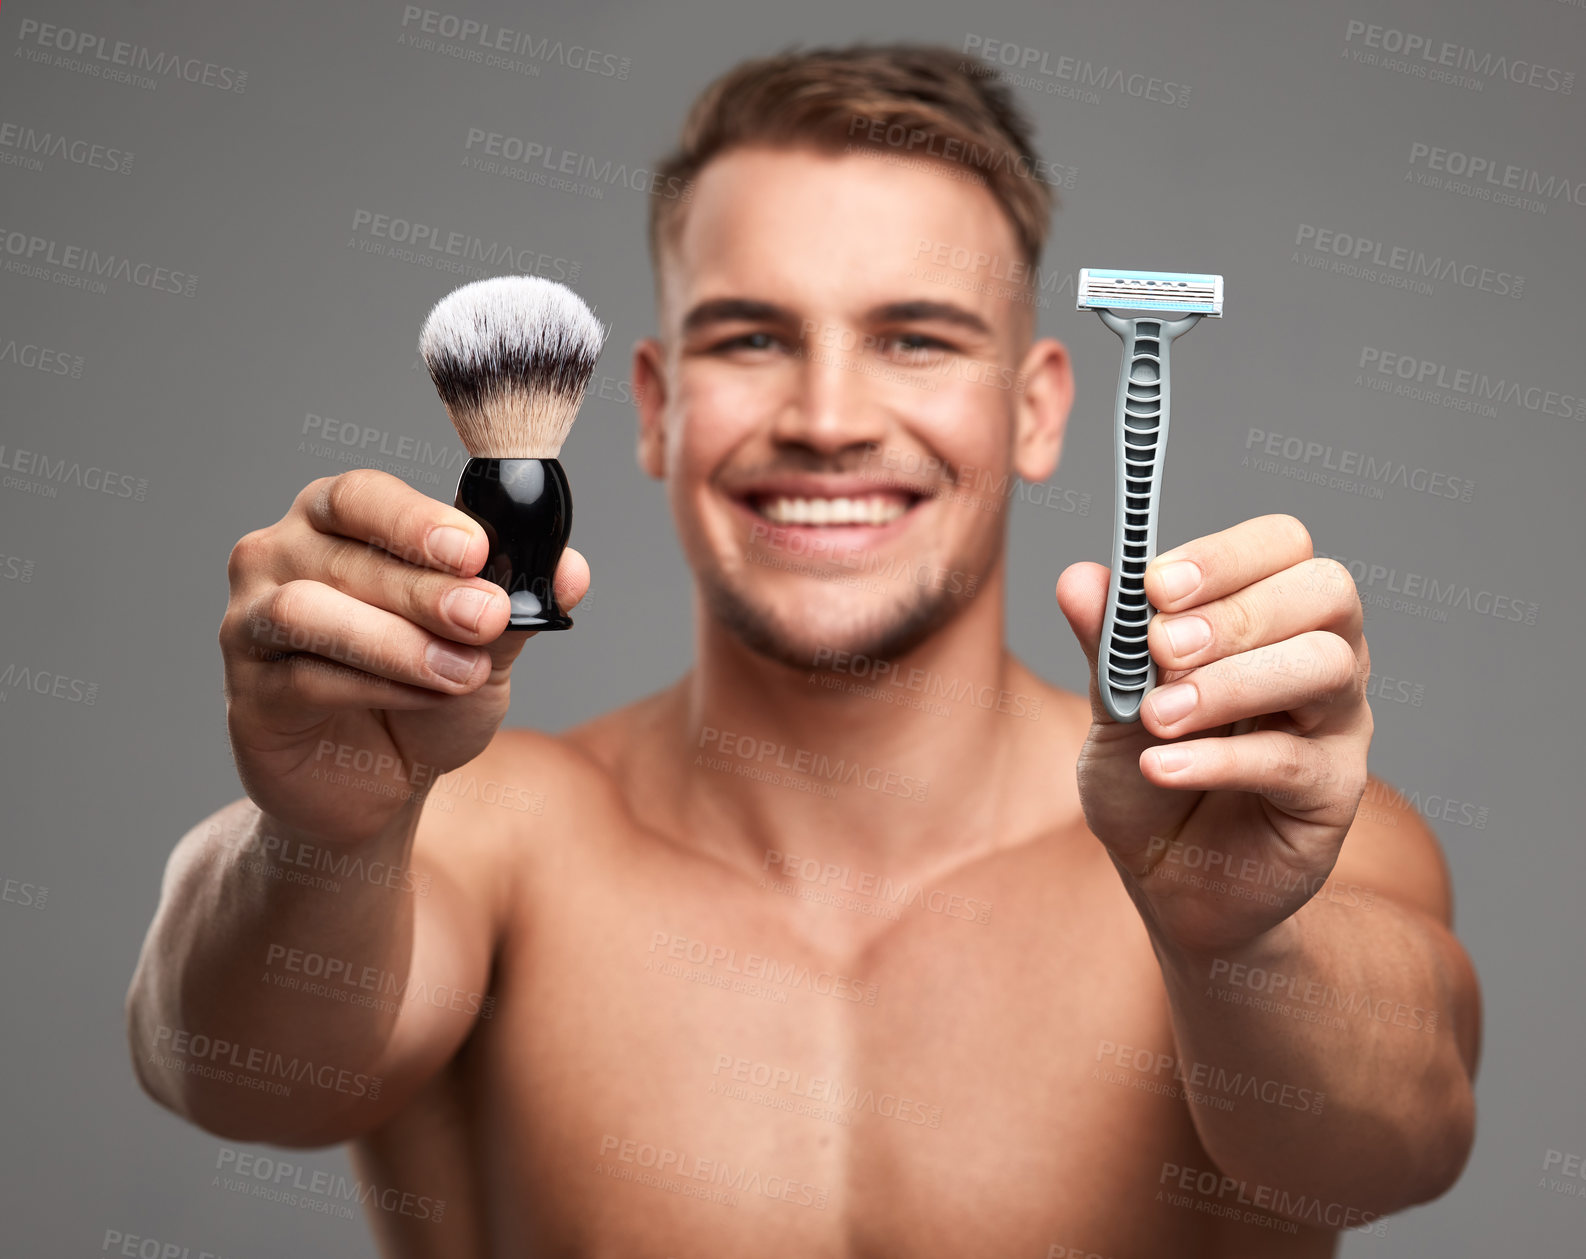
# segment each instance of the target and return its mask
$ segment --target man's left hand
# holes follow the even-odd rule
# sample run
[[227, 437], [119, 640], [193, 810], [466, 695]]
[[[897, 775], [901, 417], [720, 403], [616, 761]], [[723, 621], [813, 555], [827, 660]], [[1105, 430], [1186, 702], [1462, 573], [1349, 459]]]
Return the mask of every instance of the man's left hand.
[[1241, 948], [1281, 924], [1320, 889], [1334, 864], [1367, 783], [1367, 752], [1374, 724], [1365, 693], [1370, 666], [1360, 599], [1348, 570], [1334, 560], [1314, 558], [1310, 534], [1293, 516], [1273, 515], [1252, 519], [1160, 554], [1146, 570], [1144, 587], [1155, 609], [1147, 637], [1159, 674], [1136, 723], [1116, 724], [1101, 705], [1096, 670], [1109, 571], [1099, 564], [1075, 563], [1058, 580], [1057, 598], [1090, 662], [1093, 723], [1078, 763], [1079, 787], [1089, 828], [1107, 846], [1155, 939], [1194, 954]]

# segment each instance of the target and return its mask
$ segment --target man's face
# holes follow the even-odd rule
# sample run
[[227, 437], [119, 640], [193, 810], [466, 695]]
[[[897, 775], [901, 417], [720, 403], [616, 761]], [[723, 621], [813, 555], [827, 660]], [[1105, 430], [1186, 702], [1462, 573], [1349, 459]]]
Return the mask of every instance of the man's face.
[[662, 340], [640, 344], [635, 365], [642, 398], [640, 457], [650, 474], [664, 478], [683, 547], [710, 612], [753, 650], [794, 667], [810, 668], [821, 648], [890, 659], [908, 651], [963, 610], [997, 569], [1016, 472], [1039, 481], [1052, 472], [1070, 395], [1066, 355], [1055, 341], [1030, 347], [1031, 308], [1018, 282], [1020, 254], [1013, 228], [989, 192], [957, 168], [861, 152], [833, 155], [799, 149], [745, 148], [712, 160], [697, 179], [679, 238], [662, 260]]

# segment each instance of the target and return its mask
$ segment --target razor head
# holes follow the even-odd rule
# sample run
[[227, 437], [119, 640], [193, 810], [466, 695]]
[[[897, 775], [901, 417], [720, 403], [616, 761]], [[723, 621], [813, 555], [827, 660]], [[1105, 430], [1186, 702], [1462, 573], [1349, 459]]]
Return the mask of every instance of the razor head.
[[1214, 274], [1138, 271], [1097, 268], [1080, 268], [1077, 284], [1077, 309], [1132, 309], [1182, 312], [1221, 317], [1223, 310], [1223, 276]]

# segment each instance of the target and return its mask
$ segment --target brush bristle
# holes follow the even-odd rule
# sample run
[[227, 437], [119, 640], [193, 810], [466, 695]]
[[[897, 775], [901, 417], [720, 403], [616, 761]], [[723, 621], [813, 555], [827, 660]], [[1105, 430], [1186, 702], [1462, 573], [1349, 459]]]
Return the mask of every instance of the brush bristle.
[[586, 304], [566, 286], [536, 276], [505, 276], [474, 282], [456, 289], [440, 301], [428, 315], [420, 335], [419, 350], [457, 432], [471, 456], [483, 458], [555, 458], [564, 443], [594, 371], [607, 332]]

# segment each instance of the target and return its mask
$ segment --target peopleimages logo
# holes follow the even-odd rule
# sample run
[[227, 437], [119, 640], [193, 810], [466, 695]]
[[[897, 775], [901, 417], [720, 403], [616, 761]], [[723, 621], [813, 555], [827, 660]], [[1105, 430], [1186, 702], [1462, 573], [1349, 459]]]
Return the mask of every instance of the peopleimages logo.
[[375, 1100], [379, 1098], [383, 1078], [322, 1062], [286, 1056], [280, 1052], [242, 1044], [181, 1028], [159, 1024], [145, 1060], [165, 1068], [269, 1092], [279, 1096], [290, 1096], [292, 1084], [301, 1083], [350, 1096]]
[[115, 497], [144, 501], [148, 485], [148, 480], [91, 464], [85, 467], [81, 461], [64, 457], [54, 458], [46, 454], [0, 444], [0, 473], [14, 471], [39, 480], [30, 482], [8, 476], [0, 477], [0, 483], [9, 488], [33, 488], [34, 492], [47, 489], [46, 497], [55, 497], [54, 487], [60, 485], [75, 486]]
[[[685, 1196], [702, 1197], [736, 1207], [738, 1194], [757, 1195], [823, 1211], [831, 1196], [828, 1188], [761, 1171], [744, 1164], [733, 1163], [630, 1138], [626, 1139], [603, 1133], [594, 1172], [616, 1179], [631, 1180]], [[649, 1178], [633, 1173], [629, 1167], [612, 1166], [607, 1159], [650, 1171]], [[715, 1194], [687, 1184], [689, 1179], [719, 1187]]]
[[355, 207], [347, 244], [364, 252], [446, 271], [482, 277], [506, 268], [520, 274], [530, 274], [568, 283], [576, 282], [582, 264], [529, 248], [510, 245], [428, 223]]
[[[1339, 473], [1336, 488], [1351, 488], [1370, 497], [1381, 498], [1383, 487], [1399, 487], [1465, 502], [1471, 502], [1475, 481], [1423, 466], [1412, 467], [1402, 461], [1296, 436], [1269, 432], [1252, 427], [1248, 430], [1245, 445], [1247, 453], [1256, 448], [1270, 458], [1281, 458], [1301, 468], [1294, 478], [1326, 485], [1335, 480], [1326, 474]], [[1246, 453], [1245, 464], [1251, 464], [1251, 455]], [[1309, 467], [1315, 461], [1315, 470]]]
[[246, 71], [121, 40], [110, 41], [103, 35], [23, 18], [19, 28], [17, 55], [99, 77], [129, 82], [148, 91], [157, 88], [161, 79], [175, 78], [239, 94], [245, 91], [248, 75]]
[[5, 702], [13, 688], [91, 706], [95, 704], [98, 696], [99, 682], [85, 680], [26, 665], [19, 666], [12, 659], [0, 674], [0, 703]]
[[10, 363], [52, 375], [66, 375], [75, 379], [81, 377], [84, 364], [84, 358], [71, 352], [48, 348], [32, 342], [20, 342], [13, 337], [0, 340], [0, 364]]
[[[1374, 239], [1301, 223], [1293, 240], [1297, 250], [1291, 259], [1315, 266], [1328, 266], [1331, 271], [1354, 275], [1425, 294], [1433, 292], [1428, 280], [1451, 281], [1460, 286], [1518, 299], [1523, 293], [1524, 277], [1453, 257], [1433, 255], [1406, 246], [1388, 245]], [[1297, 249], [1307, 250], [1311, 256], [1303, 259]]]
[[930, 780], [899, 771], [842, 757], [834, 759], [823, 752], [789, 746], [776, 741], [723, 730], [708, 725], [701, 727], [697, 747], [718, 755], [711, 757], [704, 750], [696, 756], [695, 763], [700, 764], [726, 757], [733, 759], [725, 764], [709, 764], [711, 768], [730, 768], [741, 777], [755, 777], [764, 772], [779, 781], [776, 769], [813, 782], [824, 783], [832, 787], [855, 786], [925, 804]]
[[[306, 1167], [288, 1160], [248, 1152], [222, 1145], [218, 1152], [212, 1186], [231, 1188], [230, 1184], [222, 1185], [219, 1173], [232, 1173], [238, 1178], [252, 1183], [253, 1196], [270, 1197], [270, 1193], [258, 1191], [257, 1186], [267, 1186], [277, 1190], [284, 1189], [332, 1201], [376, 1206], [388, 1212], [435, 1223], [442, 1222], [446, 1205], [445, 1200], [357, 1179], [350, 1180], [344, 1175]], [[316, 1209], [300, 1200], [288, 1204], [310, 1209]], [[175, 1259], [162, 1251], [160, 1259]]]
[[[1054, 57], [1045, 49], [1021, 45], [980, 35], [966, 34], [961, 51], [1002, 68], [1002, 75], [1017, 86], [1080, 99], [1087, 103], [1099, 103], [1098, 89], [1180, 108], [1188, 107], [1192, 90], [1187, 85], [1114, 66], [1096, 64], [1086, 58], [1064, 55]], [[963, 66], [964, 70], [981, 70], [979, 66]]]
[[[601, 198], [605, 186], [618, 187], [666, 199], [691, 200], [692, 186], [675, 175], [663, 179], [650, 169], [568, 150], [554, 143], [469, 126], [464, 147], [467, 162], [473, 169]], [[576, 180], [589, 180], [587, 185], [579, 186]]]
[[[1373, 65], [1379, 61], [1385, 68], [1403, 70], [1428, 79], [1446, 79], [1460, 86], [1473, 86], [1479, 91], [1489, 80], [1500, 79], [1566, 96], [1572, 94], [1575, 72], [1542, 65], [1528, 59], [1511, 57], [1412, 32], [1351, 19], [1346, 22], [1345, 56], [1355, 53], [1357, 59]], [[1461, 82], [1461, 73], [1475, 77], [1468, 82]]]
[[1344, 565], [1357, 585], [1363, 605], [1390, 608], [1389, 597], [1397, 595], [1389, 610], [1406, 611], [1438, 621], [1447, 621], [1446, 608], [1462, 609], [1500, 620], [1535, 625], [1539, 617], [1539, 605], [1534, 602], [1476, 587], [1459, 580], [1443, 581], [1436, 577], [1383, 564], [1318, 552], [1316, 558], [1331, 558]]
[[[198, 279], [195, 275], [112, 253], [101, 254], [98, 250], [23, 231], [0, 227], [0, 253], [10, 256], [4, 262], [5, 270], [101, 293], [106, 292], [105, 279], [121, 281], [143, 288], [188, 297], [195, 296]], [[63, 268], [60, 272], [49, 271], [51, 267]]]
[[[632, 66], [631, 58], [542, 36], [536, 40], [530, 32], [501, 27], [448, 12], [406, 5], [402, 17], [403, 35], [398, 38], [426, 51], [440, 51], [488, 66], [538, 74], [536, 63], [557, 63], [568, 69], [626, 81]], [[437, 38], [451, 43], [434, 45]]]
[[77, 166], [85, 166], [118, 174], [130, 174], [134, 155], [128, 151], [50, 130], [40, 131], [33, 127], [13, 121], [0, 122], [0, 163], [22, 166], [26, 169], [44, 170], [43, 158], [62, 159]]
[[[758, 1100], [741, 1088], [735, 1090], [732, 1085], [748, 1085], [774, 1093], [784, 1090], [791, 1096], [836, 1108], [823, 1114], [811, 1111], [812, 1117], [831, 1118], [846, 1124], [850, 1118], [846, 1112], [873, 1114], [900, 1122], [937, 1129], [941, 1126], [941, 1107], [894, 1093], [857, 1084], [845, 1085], [839, 1080], [753, 1059], [720, 1052], [715, 1058], [709, 1092], [743, 1100]], [[797, 1106], [775, 1106], [779, 1109], [797, 1110]], [[728, 1079], [721, 1080], [724, 1071]]]
[[[1548, 202], [1565, 201], [1578, 207], [1586, 207], [1586, 179], [1574, 179], [1556, 172], [1544, 173], [1536, 169], [1502, 161], [1489, 155], [1474, 154], [1413, 140], [1410, 147], [1408, 178], [1418, 178], [1428, 171], [1450, 178], [1429, 184], [1492, 201], [1500, 191], [1527, 194], [1542, 200], [1537, 204], [1545, 214]], [[1528, 204], [1523, 197], [1507, 198], [1514, 204]]]
[[[1156, 1200], [1177, 1206], [1191, 1206], [1208, 1214], [1239, 1220], [1244, 1223], [1261, 1223], [1255, 1212], [1273, 1212], [1286, 1231], [1293, 1231], [1297, 1220], [1315, 1228], [1348, 1229], [1386, 1236], [1387, 1223], [1379, 1214], [1342, 1203], [1325, 1201], [1305, 1194], [1293, 1194], [1289, 1190], [1241, 1180], [1220, 1172], [1164, 1162], [1158, 1183], [1184, 1191], [1178, 1195], [1159, 1189]], [[1190, 1193], [1198, 1196], [1198, 1203], [1189, 1197]]]
[[[1396, 379], [1402, 387], [1394, 386], [1394, 391], [1404, 396], [1417, 397], [1413, 390], [1430, 391], [1433, 396], [1420, 398], [1495, 418], [1498, 412], [1486, 403], [1494, 402], [1560, 418], [1586, 422], [1586, 392], [1577, 395], [1487, 373], [1456, 364], [1370, 346], [1362, 347], [1357, 367], [1363, 372]], [[1442, 392], [1471, 402], [1467, 405], [1440, 399]]]

